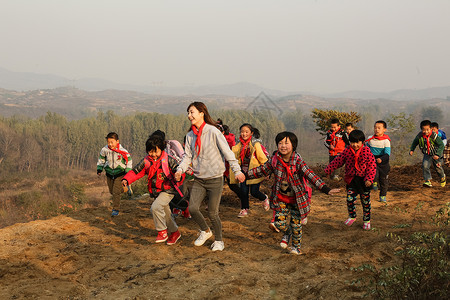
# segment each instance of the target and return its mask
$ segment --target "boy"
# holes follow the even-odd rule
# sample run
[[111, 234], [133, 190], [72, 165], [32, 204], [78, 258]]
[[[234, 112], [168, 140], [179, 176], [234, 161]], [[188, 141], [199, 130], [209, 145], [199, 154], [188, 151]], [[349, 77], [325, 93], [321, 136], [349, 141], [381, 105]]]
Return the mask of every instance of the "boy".
[[349, 215], [348, 219], [343, 223], [350, 227], [356, 219], [356, 213], [355, 202], [357, 196], [359, 193], [363, 208], [363, 230], [370, 230], [371, 226], [370, 221], [370, 213], [371, 209], [370, 198], [370, 190], [376, 174], [376, 167], [375, 158], [369, 148], [364, 145], [365, 137], [363, 132], [359, 130], [354, 130], [349, 134], [350, 147], [348, 147], [325, 168], [325, 173], [330, 175], [336, 169], [343, 166], [345, 163], [345, 175], [344, 179], [347, 185], [347, 206]]
[[446, 183], [446, 179], [444, 171], [442, 167], [443, 160], [442, 156], [443, 156], [444, 145], [440, 137], [436, 133], [431, 130], [431, 121], [425, 120], [420, 123], [420, 127], [422, 131], [416, 136], [411, 145], [409, 154], [412, 156], [415, 149], [418, 144], [424, 156], [422, 164], [424, 180], [423, 187], [432, 187], [431, 180], [431, 174], [430, 169], [432, 163], [440, 177], [440, 181], [441, 187], [445, 187]]
[[97, 165], [97, 175], [100, 176], [104, 168], [105, 169], [107, 178], [107, 184], [113, 199], [113, 207], [111, 216], [119, 216], [120, 200], [123, 190], [121, 182], [124, 176], [132, 167], [132, 160], [129, 153], [120, 145], [118, 136], [116, 132], [111, 132], [106, 137], [107, 143], [108, 144], [101, 149]]
[[129, 172], [125, 176], [122, 181], [124, 187], [147, 175], [149, 193], [155, 199], [151, 206], [151, 211], [155, 225], [158, 234], [154, 243], [167, 243], [167, 245], [173, 245], [179, 240], [181, 236], [176, 223], [170, 211], [170, 203], [176, 196], [179, 200], [183, 197], [180, 186], [182, 181], [176, 183], [173, 176], [178, 166], [178, 163], [176, 158], [165, 152], [166, 147], [164, 139], [165, 135], [162, 131], [157, 131], [150, 136], [146, 142], [146, 152], [149, 154], [143, 159]]
[[346, 146], [346, 147], [350, 145], [349, 138], [349, 134], [355, 129], [352, 123], [346, 123], [345, 126], [343, 139]]
[[[330, 124], [330, 129], [327, 133], [326, 141], [326, 145], [329, 150], [329, 162], [331, 163], [335, 158], [337, 156], [345, 149], [345, 143], [343, 138], [344, 136], [344, 131], [341, 129], [339, 120], [335, 118], [330, 121], [331, 125]], [[341, 178], [333, 172], [333, 180], [338, 180]]]
[[444, 144], [444, 147], [447, 143], [447, 140], [446, 133], [440, 129], [439, 128], [439, 124], [437, 122], [433, 122], [432, 121], [431, 126], [432, 131], [436, 133], [440, 137]]
[[376, 189], [379, 185], [380, 195], [380, 202], [386, 202], [386, 198], [388, 185], [388, 175], [390, 170], [389, 157], [390, 159], [391, 149], [390, 138], [385, 133], [387, 129], [387, 126], [385, 121], [380, 120], [375, 122], [374, 129], [374, 135], [369, 137], [366, 142], [370, 149], [376, 160], [376, 168], [377, 166], [375, 181], [373, 184], [373, 188]]
[[[274, 223], [278, 231], [282, 231], [284, 235], [280, 244], [283, 249], [287, 249], [290, 238], [292, 238], [292, 246], [290, 253], [299, 255], [302, 254], [300, 250], [302, 235], [302, 220], [305, 220], [310, 210], [310, 190], [308, 183], [312, 184], [322, 192], [329, 195], [340, 192], [340, 189], [330, 189], [306, 164], [301, 157], [296, 151], [298, 140], [294, 133], [285, 131], [278, 134], [275, 138], [278, 150], [269, 160], [262, 165], [249, 170], [246, 179], [254, 179], [268, 176], [273, 173], [275, 178], [270, 197], [270, 207], [276, 211]], [[288, 223], [289, 214], [291, 218], [290, 223]]]

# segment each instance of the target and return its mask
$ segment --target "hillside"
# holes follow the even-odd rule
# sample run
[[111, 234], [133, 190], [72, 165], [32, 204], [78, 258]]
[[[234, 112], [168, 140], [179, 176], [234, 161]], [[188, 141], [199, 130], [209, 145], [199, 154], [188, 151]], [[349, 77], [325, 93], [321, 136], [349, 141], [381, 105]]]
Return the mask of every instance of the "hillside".
[[248, 110], [246, 111], [264, 110], [271, 111], [278, 115], [294, 110], [298, 110], [308, 115], [313, 108], [348, 110], [352, 110], [362, 113], [376, 114], [379, 118], [391, 113], [405, 112], [410, 113], [415, 113], [425, 107], [434, 106], [442, 110], [444, 116], [450, 115], [450, 101], [446, 99], [433, 99], [429, 101], [396, 101], [384, 99], [364, 100], [349, 98], [326, 98], [304, 94], [297, 94], [285, 96], [275, 96], [261, 92], [257, 97], [242, 97], [213, 94], [202, 96], [187, 95], [183, 96], [172, 96], [152, 94], [121, 90], [107, 90], [95, 92], [86, 91], [71, 87], [62, 87], [54, 89], [44, 89], [21, 92], [10, 90], [0, 89], [0, 115], [7, 117], [18, 114], [33, 117], [44, 115], [49, 111], [63, 115], [70, 119], [77, 119], [94, 115], [98, 112], [111, 110], [118, 114], [123, 115], [139, 112], [155, 112], [167, 114], [185, 114], [187, 105], [194, 101], [201, 101], [207, 104], [210, 111], [225, 109]]
[[[378, 192], [372, 192], [372, 231], [362, 231], [361, 205], [357, 205], [358, 219], [351, 228], [342, 224], [346, 216], [345, 193], [330, 197], [315, 191], [308, 223], [304, 228], [303, 249], [306, 255], [296, 256], [289, 254], [278, 246], [281, 236], [272, 232], [267, 227], [272, 213], [264, 211], [260, 203], [251, 202], [251, 215], [247, 218], [237, 218], [238, 202], [229, 190], [225, 188], [221, 212], [226, 250], [220, 253], [212, 253], [208, 248], [212, 241], [201, 247], [192, 246], [199, 228], [192, 220], [177, 219], [182, 236], [178, 244], [171, 246], [154, 243], [156, 232], [149, 211], [150, 203], [147, 197], [123, 200], [122, 213], [118, 218], [111, 218], [106, 207], [91, 208], [50, 219], [12, 225], [0, 230], [0, 267], [0, 299], [231, 299], [360, 299], [366, 291], [350, 283], [362, 276], [351, 269], [367, 263], [380, 267], [398, 262], [398, 257], [394, 253], [399, 245], [385, 236], [389, 231], [405, 237], [414, 231], [431, 231], [430, 221], [436, 210], [450, 200], [449, 187], [428, 189], [421, 188], [421, 170], [418, 165], [392, 169], [391, 184], [387, 207], [376, 200]], [[97, 182], [86, 191], [90, 198], [108, 198], [106, 187]], [[268, 192], [269, 186], [264, 184], [263, 190]], [[343, 184], [331, 183], [336, 187]]]

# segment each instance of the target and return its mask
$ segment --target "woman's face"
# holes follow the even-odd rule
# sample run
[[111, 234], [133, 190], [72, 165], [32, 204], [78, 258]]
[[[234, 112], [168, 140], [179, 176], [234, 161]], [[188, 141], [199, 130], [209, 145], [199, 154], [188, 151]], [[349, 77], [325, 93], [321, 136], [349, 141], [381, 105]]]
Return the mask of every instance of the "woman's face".
[[191, 125], [193, 125], [197, 127], [199, 127], [203, 124], [204, 120], [204, 114], [203, 112], [199, 112], [197, 108], [193, 105], [188, 109], [188, 118], [191, 122]]
[[252, 134], [251, 130], [246, 126], [245, 126], [243, 127], [242, 127], [240, 131], [240, 135], [243, 140], [249, 140], [247, 139], [251, 138]]

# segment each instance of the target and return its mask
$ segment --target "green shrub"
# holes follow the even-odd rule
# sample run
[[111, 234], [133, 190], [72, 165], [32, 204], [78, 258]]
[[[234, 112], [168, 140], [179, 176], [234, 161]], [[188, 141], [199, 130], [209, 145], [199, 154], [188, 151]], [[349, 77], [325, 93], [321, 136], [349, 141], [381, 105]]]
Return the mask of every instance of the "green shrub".
[[447, 299], [450, 288], [450, 270], [449, 265], [450, 251], [448, 243], [449, 241], [449, 231], [450, 203], [448, 203], [437, 212], [430, 223], [434, 226], [435, 230], [431, 232], [415, 232], [405, 238], [392, 233], [388, 233], [388, 237], [395, 240], [399, 245], [395, 254], [400, 257], [400, 263], [392, 266], [379, 269], [370, 264], [362, 265], [354, 270], [370, 276], [361, 278], [353, 283], [359, 283], [366, 287], [368, 291], [367, 295], [379, 299]]

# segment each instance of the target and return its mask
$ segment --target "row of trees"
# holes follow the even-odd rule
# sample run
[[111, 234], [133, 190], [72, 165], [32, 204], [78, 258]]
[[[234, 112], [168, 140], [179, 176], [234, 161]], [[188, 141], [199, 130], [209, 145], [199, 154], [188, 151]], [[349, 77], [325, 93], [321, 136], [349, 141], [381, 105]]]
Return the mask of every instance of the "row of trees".
[[[114, 131], [118, 133], [120, 141], [136, 161], [145, 155], [145, 141], [152, 132], [159, 129], [164, 131], [168, 139], [175, 139], [182, 142], [191, 125], [186, 116], [152, 113], [138, 113], [133, 115], [121, 116], [109, 111], [105, 113], [101, 112], [95, 117], [69, 121], [63, 116], [49, 112], [44, 116], [37, 119], [31, 119], [17, 116], [0, 119], [0, 150], [0, 172], [48, 170], [54, 169], [75, 168], [85, 169], [94, 168], [101, 148], [106, 144], [105, 137], [108, 132]], [[213, 117], [219, 117], [233, 128], [237, 128], [243, 123], [248, 122], [261, 129], [263, 140], [274, 140], [275, 134], [284, 129], [283, 123], [271, 115], [265, 114], [256, 115], [240, 111], [221, 111], [213, 113]]]
[[[111, 111], [97, 113], [97, 116], [76, 120], [68, 121], [64, 116], [49, 112], [44, 116], [34, 119], [17, 116], [0, 119], [0, 172], [28, 171], [77, 168], [82, 169], [94, 169], [100, 148], [105, 145], [105, 137], [108, 132], [114, 131], [118, 133], [121, 142], [137, 162], [145, 153], [145, 141], [152, 132], [158, 129], [165, 131], [167, 138], [182, 141], [190, 127], [190, 123], [185, 115], [176, 115], [153, 113], [137, 113], [132, 115], [120, 116]], [[323, 132], [327, 130], [328, 120], [337, 116], [343, 123], [352, 122], [368, 134], [372, 134], [374, 117], [366, 113], [362, 115], [354, 112], [341, 112], [334, 110], [314, 110], [311, 115], [305, 115], [299, 110], [288, 111], [277, 117], [269, 112], [255, 112], [231, 110], [218, 110], [210, 112], [214, 118], [221, 118], [238, 137], [240, 124], [249, 123], [259, 129], [266, 147], [271, 153], [276, 147], [274, 142], [276, 134], [284, 130], [293, 131], [299, 138], [298, 149], [310, 164], [326, 161], [327, 152], [323, 144]], [[402, 113], [397, 115], [391, 115], [386, 118], [390, 135], [393, 142], [394, 158], [403, 163], [407, 162], [403, 156], [407, 151], [407, 147], [414, 135], [417, 121], [413, 116]]]

